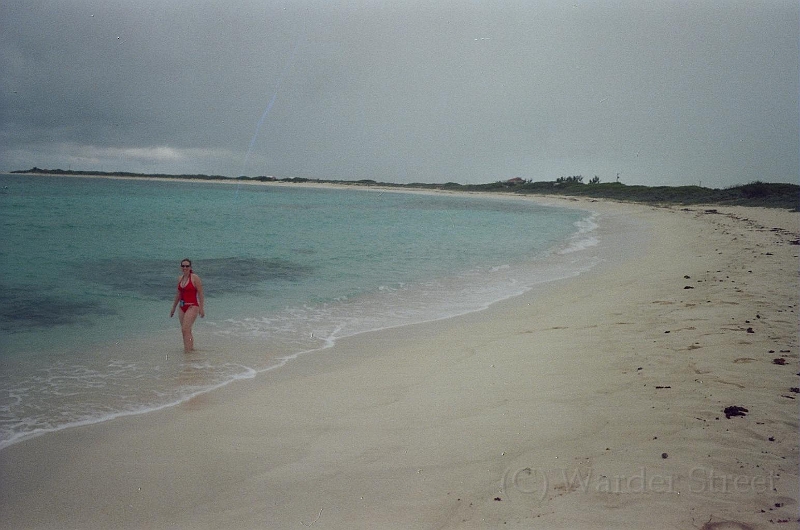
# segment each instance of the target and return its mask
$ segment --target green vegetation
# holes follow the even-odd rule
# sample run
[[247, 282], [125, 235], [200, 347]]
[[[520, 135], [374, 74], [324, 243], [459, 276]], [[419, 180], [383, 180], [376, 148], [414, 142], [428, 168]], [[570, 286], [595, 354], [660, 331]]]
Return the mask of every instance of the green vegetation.
[[530, 182], [514, 185], [509, 191], [522, 194], [549, 194], [606, 199], [654, 204], [668, 204], [689, 205], [704, 204], [752, 206], [782, 208], [797, 211], [800, 207], [800, 188], [797, 184], [753, 182], [748, 184], [721, 189], [715, 189], [696, 186], [656, 186], [626, 185], [619, 183], [602, 183], [595, 181], [586, 185], [578, 180], [558, 182]]
[[584, 184], [582, 176], [561, 177], [554, 181], [535, 182], [518, 179], [475, 185], [464, 185], [453, 182], [442, 184], [415, 183], [409, 184], [383, 183], [368, 179], [353, 181], [345, 181], [297, 178], [253, 177], [241, 176], [235, 179], [216, 175], [174, 175], [87, 171], [49, 170], [35, 167], [29, 170], [12, 171], [18, 174], [32, 173], [54, 175], [76, 175], [211, 180], [244, 181], [335, 184], [365, 187], [385, 187], [403, 189], [431, 189], [478, 192], [503, 192], [517, 194], [534, 194], [582, 197], [665, 205], [691, 205], [704, 204], [770, 207], [800, 211], [800, 188], [797, 184], [754, 182], [722, 189], [715, 189], [698, 186], [656, 186], [626, 185], [618, 182], [610, 183], [601, 183], [597, 175]]

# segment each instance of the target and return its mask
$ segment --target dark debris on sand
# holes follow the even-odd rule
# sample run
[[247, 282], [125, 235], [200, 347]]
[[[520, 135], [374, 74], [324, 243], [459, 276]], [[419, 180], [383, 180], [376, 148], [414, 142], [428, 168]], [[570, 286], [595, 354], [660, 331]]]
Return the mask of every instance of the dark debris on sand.
[[730, 419], [731, 417], [738, 416], [744, 417], [749, 411], [748, 409], [743, 407], [737, 406], [729, 406], [724, 409], [724, 413], [727, 419]]

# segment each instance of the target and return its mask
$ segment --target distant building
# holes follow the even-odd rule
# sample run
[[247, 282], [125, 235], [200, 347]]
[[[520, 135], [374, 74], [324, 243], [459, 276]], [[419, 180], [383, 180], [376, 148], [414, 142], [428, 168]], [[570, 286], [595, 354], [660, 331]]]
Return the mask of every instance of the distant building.
[[506, 181], [506, 183], [511, 184], [520, 184], [525, 182], [524, 179], [518, 177], [514, 177]]

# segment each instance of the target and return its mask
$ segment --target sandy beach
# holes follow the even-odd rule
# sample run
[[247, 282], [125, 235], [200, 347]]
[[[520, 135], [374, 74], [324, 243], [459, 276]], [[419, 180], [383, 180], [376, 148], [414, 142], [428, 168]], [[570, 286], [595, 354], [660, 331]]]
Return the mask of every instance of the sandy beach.
[[365, 334], [342, 340], [329, 350], [300, 357], [280, 369], [226, 387], [178, 407], [33, 438], [0, 450], [0, 528], [354, 529], [625, 528], [757, 529], [798, 527], [798, 287], [800, 214], [779, 210], [720, 206], [663, 208], [598, 201], [538, 197], [543, 202], [598, 211], [601, 265], [575, 278], [559, 281], [462, 317]]

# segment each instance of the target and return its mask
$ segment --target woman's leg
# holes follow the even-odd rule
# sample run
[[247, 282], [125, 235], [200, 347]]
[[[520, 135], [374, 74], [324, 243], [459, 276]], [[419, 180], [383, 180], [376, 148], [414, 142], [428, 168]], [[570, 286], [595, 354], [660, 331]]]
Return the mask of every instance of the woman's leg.
[[199, 306], [190, 306], [185, 313], [179, 309], [179, 318], [184, 345], [184, 349], [186, 353], [193, 351], [194, 347], [192, 331], [192, 327], [199, 314]]

